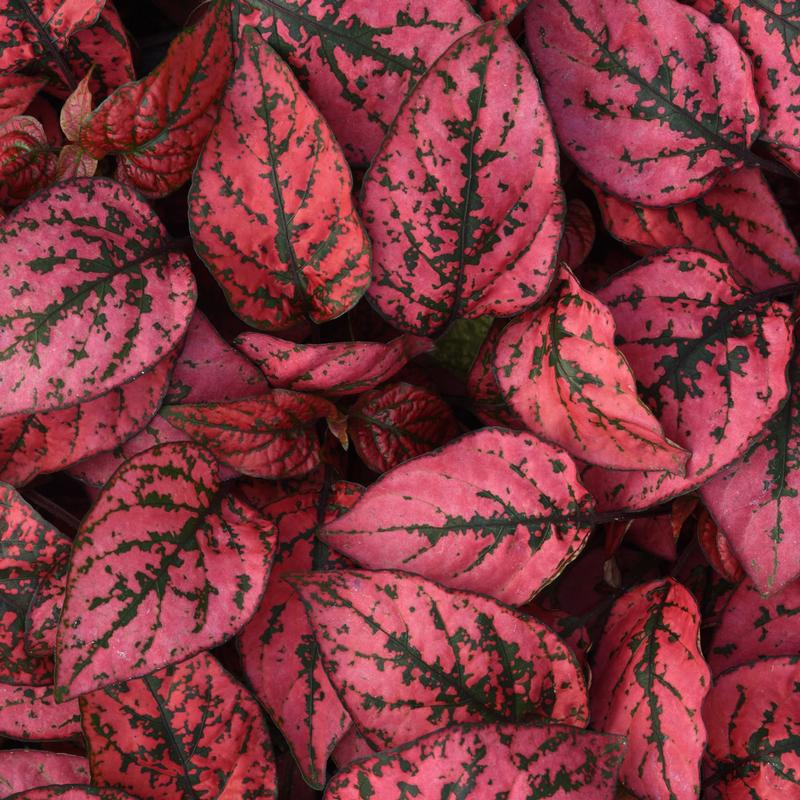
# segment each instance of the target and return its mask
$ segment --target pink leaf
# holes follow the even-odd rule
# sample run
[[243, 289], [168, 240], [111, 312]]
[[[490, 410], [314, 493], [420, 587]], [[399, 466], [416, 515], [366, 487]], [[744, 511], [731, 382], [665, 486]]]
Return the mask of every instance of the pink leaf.
[[24, 114], [30, 104], [46, 83], [46, 79], [17, 74], [0, 75], [0, 126], [14, 117]]
[[90, 69], [75, 89], [66, 99], [61, 109], [60, 116], [60, 126], [68, 141], [73, 142], [77, 140], [81, 126], [86, 117], [91, 113], [92, 105], [92, 93], [90, 85], [92, 70]]
[[67, 739], [80, 736], [81, 732], [80, 713], [77, 700], [73, 700], [63, 703], [55, 703], [53, 687], [14, 686], [0, 682], [0, 735], [15, 739], [27, 741], [43, 740], [43, 741]]
[[81, 784], [88, 783], [90, 779], [88, 760], [81, 756], [37, 750], [12, 749], [0, 752], [0, 798], [6, 798], [15, 793], [55, 784]]
[[55, 179], [57, 170], [57, 159], [47, 140], [45, 132], [40, 122], [32, 116], [20, 116], [12, 118], [0, 126], [0, 205], [17, 205]]

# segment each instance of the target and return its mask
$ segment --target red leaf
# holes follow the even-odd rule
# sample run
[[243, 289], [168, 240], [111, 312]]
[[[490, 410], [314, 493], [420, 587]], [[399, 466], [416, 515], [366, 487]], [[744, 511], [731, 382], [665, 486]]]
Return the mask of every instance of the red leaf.
[[231, 4], [218, 0], [197, 24], [181, 32], [172, 43], [164, 60], [143, 79], [118, 87], [84, 123], [80, 131], [79, 144], [93, 157], [100, 159], [110, 154], [118, 155], [118, 175], [150, 196], [160, 197], [173, 191], [189, 179], [203, 144], [213, 124], [219, 99], [230, 76], [232, 65], [231, 24]]
[[373, 755], [375, 751], [358, 731], [355, 725], [351, 725], [339, 741], [331, 755], [332, 759], [338, 768], [343, 768], [357, 759], [369, 757]]
[[737, 280], [749, 288], [763, 290], [797, 280], [800, 276], [800, 249], [779, 205], [760, 171], [756, 169], [742, 169], [725, 175], [706, 194], [692, 202], [664, 209], [629, 204], [592, 186], [606, 227], [612, 235], [642, 255], [673, 246], [701, 248], [730, 261]]
[[77, 700], [73, 700], [63, 703], [55, 703], [52, 687], [14, 686], [0, 682], [0, 736], [27, 741], [42, 740], [46, 741], [67, 739], [79, 736], [81, 732], [80, 713]]
[[222, 486], [214, 459], [205, 451], [191, 444], [163, 445], [132, 458], [115, 473], [84, 520], [74, 542], [66, 594], [58, 628], [56, 680], [59, 698], [73, 697], [111, 683], [140, 676], [227, 640], [254, 614], [263, 593], [274, 551], [275, 529], [271, 523]]
[[87, 116], [91, 113], [92, 105], [92, 92], [90, 88], [90, 83], [93, 69], [90, 69], [75, 89], [66, 99], [61, 109], [60, 116], [60, 126], [68, 141], [73, 142], [77, 140], [81, 126]]
[[521, 722], [539, 715], [584, 727], [587, 723], [586, 688], [581, 669], [568, 647], [549, 629], [530, 618], [480, 595], [449, 590], [432, 582], [400, 572], [335, 571], [307, 573], [287, 579], [303, 598], [328, 676], [360, 732], [376, 748], [395, 747], [450, 723], [487, 720]]
[[135, 680], [81, 697], [80, 705], [94, 783], [100, 786], [120, 786], [143, 800], [179, 800], [202, 797], [236, 800], [253, 800], [277, 797], [275, 764], [267, 728], [258, 704], [246, 689], [236, 681], [208, 653], [201, 653], [192, 659]]
[[49, 786], [37, 788], [9, 796], [9, 800], [54, 800], [59, 797], [63, 800], [91, 800], [95, 798], [102, 800], [139, 800], [129, 794], [117, 789], [101, 789], [86, 785], [62, 785], [58, 786]]
[[502, 25], [487, 23], [458, 40], [441, 56], [406, 98], [364, 180], [362, 207], [374, 250], [373, 281], [368, 294], [379, 312], [397, 329], [427, 335], [439, 334], [457, 317], [512, 316], [539, 301], [551, 282], [562, 225], [563, 199], [557, 176], [557, 149], [549, 117], [529, 63]]
[[88, 783], [90, 779], [88, 761], [81, 756], [37, 750], [13, 749], [0, 752], [0, 798], [6, 798], [15, 793], [53, 784], [79, 784]]
[[41, 575], [26, 612], [25, 619], [24, 645], [27, 652], [35, 656], [50, 656], [54, 654], [56, 643], [56, 633], [66, 587], [66, 581], [69, 564], [66, 558], [61, 562], [57, 563], [51, 570]]
[[30, 104], [46, 83], [46, 79], [17, 74], [0, 75], [0, 125], [8, 122], [11, 118], [24, 114]]
[[85, 153], [78, 145], [66, 144], [59, 153], [56, 169], [56, 180], [63, 180], [72, 178], [93, 177], [97, 169], [98, 161]]
[[527, 4], [529, 0], [472, 0], [473, 4], [481, 15], [484, 20], [489, 20], [496, 19], [508, 22], [514, 18]]
[[559, 245], [558, 262], [565, 261], [574, 270], [581, 266], [591, 251], [594, 243], [596, 231], [592, 212], [584, 202], [578, 199], [573, 199], [568, 203], [563, 237]]
[[0, 256], [7, 277], [0, 284], [0, 393], [3, 397], [0, 415], [49, 411], [92, 400], [150, 370], [175, 348], [185, 333], [195, 302], [195, 283], [186, 258], [169, 250], [165, 231], [151, 209], [127, 188], [106, 179], [77, 179], [49, 188], [11, 214], [2, 224]]
[[241, 633], [239, 639], [243, 669], [254, 690], [285, 738], [306, 781], [316, 788], [324, 787], [327, 758], [350, 724], [350, 718], [338, 698], [321, 664], [319, 651], [299, 597], [281, 578], [289, 573], [333, 565], [325, 556], [326, 547], [315, 538], [316, 529], [323, 519], [332, 520], [352, 505], [362, 493], [357, 485], [340, 482], [334, 484], [327, 496], [323, 490], [288, 496], [266, 506], [263, 511], [278, 527], [278, 544], [275, 561], [266, 592], [257, 612]]
[[718, 171], [754, 163], [749, 149], [758, 131], [759, 112], [752, 82], [752, 67], [730, 34], [690, 8], [672, 0], [640, 0], [634, 5], [624, 0], [532, 0], [526, 11], [527, 42], [562, 146], [578, 167], [600, 186], [629, 201], [663, 207], [698, 197], [710, 188]]
[[356, 508], [320, 531], [322, 539], [364, 567], [404, 569], [456, 588], [482, 592], [510, 604], [524, 604], [546, 585], [580, 552], [591, 530], [592, 499], [578, 481], [574, 464], [566, 453], [527, 434], [498, 429], [485, 429], [466, 435], [439, 450], [400, 465], [370, 486]]
[[706, 560], [720, 576], [732, 583], [739, 583], [744, 576], [744, 571], [733, 553], [727, 540], [713, 520], [706, 509], [702, 509], [697, 525], [697, 539]]
[[595, 657], [591, 693], [591, 711], [595, 727], [627, 736], [627, 749], [620, 772], [621, 781], [639, 797], [648, 800], [689, 800], [697, 797], [700, 789], [699, 763], [705, 746], [706, 734], [700, 715], [703, 700], [709, 688], [710, 674], [698, 645], [700, 615], [692, 595], [679, 583], [669, 579], [642, 585], [628, 592], [614, 604]]
[[44, 130], [38, 120], [30, 116], [19, 116], [11, 119], [0, 126], [0, 205], [17, 205], [34, 193], [54, 180], [56, 176], [57, 162], [56, 156], [49, 144]]
[[557, 800], [614, 800], [616, 788], [616, 777], [625, 746], [622, 738], [557, 724], [525, 725], [467, 725], [452, 725], [424, 736], [397, 749], [359, 761], [337, 774], [331, 782], [325, 796], [326, 800], [361, 800], [365, 798], [412, 797], [517, 798], [553, 798]]
[[299, 344], [265, 334], [246, 333], [235, 339], [235, 344], [256, 363], [273, 386], [301, 391], [319, 392], [334, 396], [357, 394], [377, 386], [399, 372], [410, 359], [433, 349], [434, 344], [430, 339], [406, 335], [398, 337], [387, 343], [369, 342], [349, 342], [321, 344]]

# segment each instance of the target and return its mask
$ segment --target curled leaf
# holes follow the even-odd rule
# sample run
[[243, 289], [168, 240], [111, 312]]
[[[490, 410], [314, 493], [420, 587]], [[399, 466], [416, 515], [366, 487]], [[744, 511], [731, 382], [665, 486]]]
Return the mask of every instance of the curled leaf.
[[36, 118], [28, 116], [21, 116], [12, 118], [0, 126], [0, 205], [17, 205], [55, 179], [57, 172], [57, 160], [41, 124]]
[[581, 266], [591, 251], [594, 243], [596, 230], [592, 213], [588, 206], [579, 199], [572, 199], [568, 203], [563, 237], [559, 245], [558, 262], [564, 261], [574, 270]]

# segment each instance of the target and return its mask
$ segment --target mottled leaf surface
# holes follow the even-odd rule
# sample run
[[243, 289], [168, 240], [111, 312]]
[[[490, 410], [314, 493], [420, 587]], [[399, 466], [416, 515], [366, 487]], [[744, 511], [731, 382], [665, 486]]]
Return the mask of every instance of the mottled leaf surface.
[[739, 168], [752, 160], [748, 151], [758, 131], [759, 112], [750, 62], [729, 33], [703, 15], [674, 0], [601, 0], [533, 0], [526, 9], [527, 44], [563, 149], [584, 173], [604, 188], [630, 201], [662, 207], [698, 197], [711, 187], [718, 171], [724, 168]]
[[222, 487], [215, 459], [206, 451], [192, 444], [161, 445], [131, 459], [115, 473], [85, 518], [74, 542], [66, 595], [58, 629], [56, 679], [60, 697], [72, 697], [117, 681], [137, 677], [229, 639], [256, 610], [264, 589], [274, 551], [275, 527], [244, 501]]
[[46, 83], [46, 79], [17, 74], [0, 75], [0, 124], [7, 123], [12, 117], [23, 115], [30, 104]]
[[473, 4], [481, 15], [483, 19], [488, 20], [496, 19], [507, 22], [513, 19], [527, 4], [528, 0], [472, 0]]
[[627, 747], [619, 778], [638, 797], [656, 800], [689, 800], [698, 796], [700, 785], [699, 763], [706, 743], [706, 734], [700, 711], [710, 684], [710, 673], [698, 646], [700, 615], [694, 598], [684, 586], [669, 578], [640, 586], [625, 593], [613, 606], [593, 661], [593, 681], [590, 694], [593, 724], [599, 729], [627, 736]]
[[66, 587], [66, 581], [69, 565], [68, 558], [56, 563], [53, 568], [41, 575], [26, 612], [25, 618], [24, 647], [29, 654], [40, 657], [54, 655], [57, 629]]
[[71, 739], [80, 735], [80, 711], [76, 699], [61, 704], [55, 702], [52, 687], [14, 686], [0, 682], [0, 736], [26, 741]]
[[15, 793], [55, 784], [84, 784], [90, 781], [89, 766], [87, 759], [81, 756], [38, 750], [12, 749], [0, 752], [0, 798], [6, 798]]
[[103, 789], [85, 785], [64, 785], [60, 786], [49, 786], [36, 788], [9, 796], [9, 800], [54, 800], [58, 797], [62, 800], [91, 800], [95, 797], [99, 800], [139, 800], [131, 795], [118, 789]]
[[17, 116], [0, 125], [0, 206], [16, 206], [38, 190], [46, 186], [56, 178], [57, 158], [48, 141], [44, 129], [38, 120], [30, 116]]
[[395, 747], [450, 723], [487, 720], [520, 722], [543, 715], [581, 727], [587, 724], [586, 689], [582, 671], [567, 645], [547, 627], [490, 599], [469, 593], [449, 590], [430, 581], [400, 572], [334, 571], [299, 574], [287, 579], [303, 598], [329, 678], [362, 735], [376, 748]]
[[397, 329], [424, 335], [440, 334], [455, 318], [513, 315], [539, 301], [551, 282], [562, 227], [563, 201], [558, 181], [557, 149], [550, 119], [529, 63], [503, 26], [487, 23], [456, 41], [420, 80], [404, 102], [363, 182], [362, 210], [373, 245], [373, 281], [368, 294], [379, 312]]
[[727, 539], [705, 509], [703, 507], [697, 523], [697, 540], [706, 560], [718, 574], [728, 581], [734, 584], [741, 582], [745, 574], [730, 546]]

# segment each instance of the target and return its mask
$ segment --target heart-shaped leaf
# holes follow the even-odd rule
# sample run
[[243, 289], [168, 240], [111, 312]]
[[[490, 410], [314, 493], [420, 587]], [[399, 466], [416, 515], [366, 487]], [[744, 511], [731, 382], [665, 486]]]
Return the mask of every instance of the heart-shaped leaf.
[[81, 756], [38, 750], [13, 749], [0, 752], [0, 798], [6, 798], [14, 793], [56, 784], [84, 784], [90, 781], [89, 762]]
[[102, 787], [119, 786], [143, 800], [193, 800], [200, 797], [212, 799], [263, 800], [277, 797], [275, 765], [267, 726], [257, 702], [245, 688], [230, 676], [211, 655], [202, 652], [190, 660], [171, 666], [140, 679], [91, 693], [81, 698], [80, 705], [94, 784]]
[[194, 245], [225, 293], [232, 310], [247, 323], [263, 329], [281, 329], [307, 317], [319, 324], [339, 316], [356, 304], [370, 283], [370, 243], [352, 202], [352, 180], [345, 159], [324, 118], [306, 96], [292, 72], [255, 29], [245, 27], [238, 61], [215, 125], [206, 144], [192, 182], [189, 217]]
[[699, 765], [707, 735], [699, 712], [710, 685], [710, 673], [699, 649], [700, 616], [695, 600], [687, 589], [672, 579], [642, 585], [627, 592], [613, 606], [595, 656], [590, 696], [593, 724], [601, 730], [626, 735], [627, 748], [620, 772], [621, 781], [639, 797], [649, 800], [689, 800], [697, 797], [700, 789]]
[[368, 294], [380, 313], [397, 329], [424, 335], [440, 334], [454, 319], [513, 315], [539, 301], [551, 282], [562, 226], [563, 198], [558, 184], [557, 149], [551, 123], [530, 64], [503, 26], [488, 22], [455, 42], [419, 81], [404, 102], [364, 180], [362, 208], [374, 248], [373, 281]]
[[431, 351], [434, 345], [429, 338], [405, 335], [386, 343], [372, 342], [348, 342], [321, 344], [299, 344], [265, 334], [245, 333], [235, 340], [236, 346], [258, 365], [272, 386], [310, 392], [319, 392], [334, 396], [357, 394], [375, 387], [392, 377], [417, 355]]
[[0, 736], [26, 741], [44, 741], [68, 739], [80, 736], [81, 730], [80, 712], [77, 699], [56, 704], [52, 687], [14, 686], [0, 682]]
[[0, 415], [50, 411], [94, 399], [152, 369], [175, 348], [185, 333], [195, 302], [195, 283], [187, 259], [169, 249], [164, 228], [152, 210], [128, 188], [107, 179], [76, 179], [41, 192], [0, 224], [0, 397]]
[[500, 429], [485, 429], [466, 435], [439, 450], [400, 465], [371, 485], [353, 510], [321, 530], [322, 539], [364, 567], [401, 569], [423, 575], [452, 587], [482, 592], [508, 603], [523, 604], [550, 582], [581, 550], [591, 530], [592, 498], [578, 481], [575, 466], [567, 454], [529, 434]]
[[112, 683], [140, 676], [222, 642], [234, 635], [255, 611], [263, 593], [274, 551], [275, 529], [271, 523], [221, 484], [215, 459], [209, 453], [191, 444], [162, 445], [132, 458], [115, 473], [84, 520], [74, 542], [66, 595], [58, 629], [56, 679], [59, 698], [73, 697]]
[[57, 158], [47, 139], [44, 129], [38, 120], [30, 116], [19, 116], [11, 119], [0, 126], [0, 205], [7, 206], [17, 205], [55, 179], [57, 170]]
[[541, 715], [582, 727], [588, 722], [584, 676], [570, 649], [547, 627], [488, 598], [450, 589], [402, 572], [332, 571], [300, 574], [287, 579], [303, 598], [327, 674], [362, 735], [377, 749], [398, 746], [450, 723], [488, 720], [519, 722]]
[[0, 75], [0, 124], [4, 124], [14, 117], [23, 115], [40, 90], [44, 87], [46, 79], [18, 74], [10, 74], [8, 75]]

